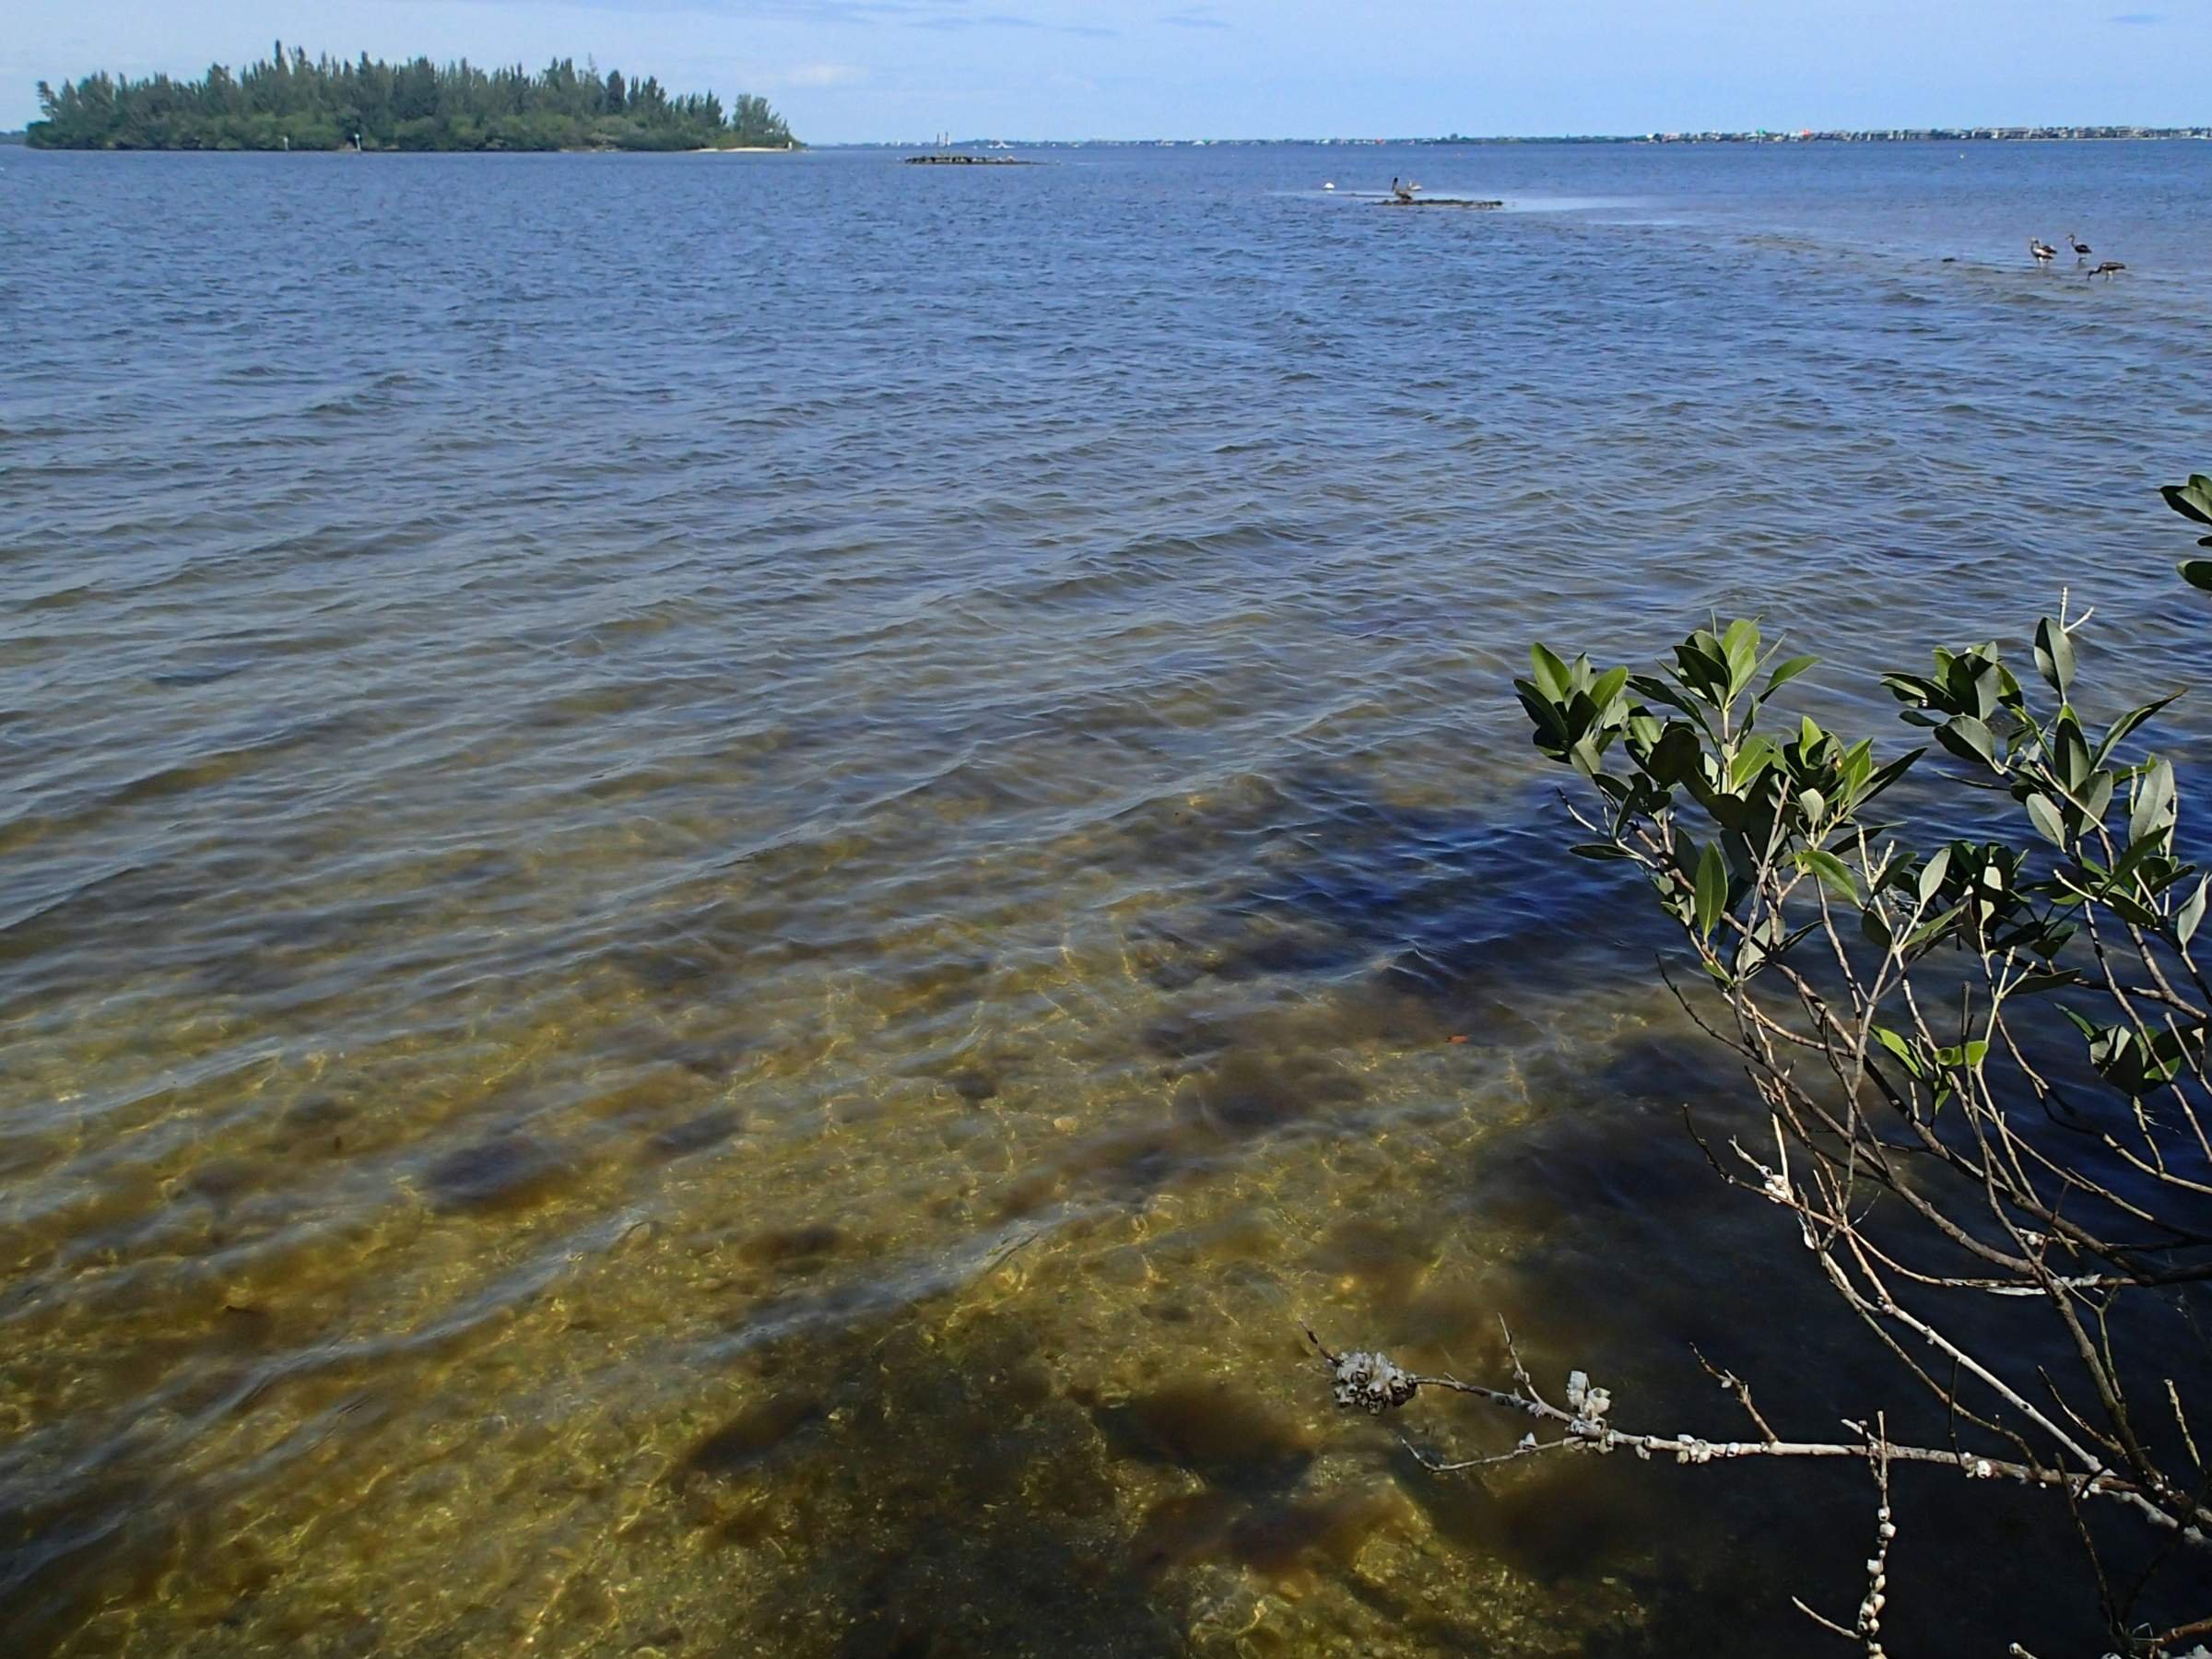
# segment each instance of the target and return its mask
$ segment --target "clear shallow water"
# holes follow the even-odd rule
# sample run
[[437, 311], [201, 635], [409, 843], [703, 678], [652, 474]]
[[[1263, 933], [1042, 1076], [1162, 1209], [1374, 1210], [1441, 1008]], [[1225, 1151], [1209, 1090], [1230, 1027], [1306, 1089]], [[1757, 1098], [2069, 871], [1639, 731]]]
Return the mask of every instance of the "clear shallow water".
[[[1506, 684], [1532, 635], [1630, 655], [1718, 609], [1755, 608], [1832, 660], [1822, 707], [1888, 726], [1869, 676], [1940, 636], [2019, 635], [2065, 582], [2100, 608], [2099, 665], [2133, 690], [2147, 649], [2202, 677], [2205, 618], [2170, 574], [2185, 544], [2151, 489], [2212, 457], [2211, 145], [1832, 148], [1077, 152], [1026, 171], [902, 170], [890, 158], [300, 159], [10, 156], [0, 167], [0, 1609], [20, 1652], [1704, 1652], [1802, 1639], [1787, 1593], [1856, 1594], [1821, 1482], [1591, 1465], [1448, 1487], [1411, 1470], [1386, 1434], [1329, 1418], [1293, 1319], [1433, 1365], [1490, 1365], [1502, 1311], [1543, 1365], [1587, 1364], [1668, 1427], [1724, 1423], [1680, 1345], [1693, 1337], [1818, 1425], [1902, 1394], [1884, 1367], [1820, 1357], [1836, 1327], [1766, 1223], [1719, 1193], [1676, 1127], [1681, 1103], [1724, 1111], [1733, 1085], [1644, 983], [1650, 942], [1631, 897], [1565, 857]], [[1932, 1521], [1895, 1597], [1984, 1630]], [[1395, 174], [1545, 212], [1387, 214], [1349, 197]], [[2025, 269], [2024, 238], [2076, 229], [2133, 268], [2120, 285]], [[1461, 1444], [1510, 1430], [1431, 1418]]]

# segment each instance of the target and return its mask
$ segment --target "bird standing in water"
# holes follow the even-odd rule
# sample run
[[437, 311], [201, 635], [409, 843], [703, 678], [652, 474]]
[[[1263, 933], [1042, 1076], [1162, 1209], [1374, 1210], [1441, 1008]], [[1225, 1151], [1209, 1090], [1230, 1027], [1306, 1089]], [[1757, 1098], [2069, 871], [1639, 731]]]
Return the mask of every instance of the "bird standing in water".
[[2118, 261], [2107, 260], [2096, 266], [2089, 274], [2090, 277], [2103, 276], [2109, 281], [2113, 276], [2127, 269], [2125, 264]]
[[2086, 259], [2094, 250], [2081, 241], [2076, 233], [2068, 232], [2067, 239], [2069, 244], [2079, 259]]
[[2056, 250], [2039, 239], [2030, 238], [2029, 245], [2032, 257], [2039, 266], [2047, 266], [2054, 260]]

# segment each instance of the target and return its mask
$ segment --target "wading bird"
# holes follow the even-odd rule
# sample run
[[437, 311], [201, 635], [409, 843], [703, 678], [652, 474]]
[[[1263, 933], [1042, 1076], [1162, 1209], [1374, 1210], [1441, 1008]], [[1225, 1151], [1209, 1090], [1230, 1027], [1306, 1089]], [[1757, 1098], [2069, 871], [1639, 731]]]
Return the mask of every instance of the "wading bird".
[[2081, 241], [2076, 233], [2070, 232], [2066, 236], [2070, 246], [2079, 258], [2085, 258], [2094, 251], [2091, 247]]
[[2029, 245], [2032, 257], [2039, 266], [2048, 266], [2055, 257], [2056, 249], [2038, 239], [2030, 238]]
[[2127, 266], [2122, 262], [2107, 260], [2096, 266], [2089, 274], [2090, 277], [2104, 276], [2109, 280], [2116, 274], [2126, 270]]

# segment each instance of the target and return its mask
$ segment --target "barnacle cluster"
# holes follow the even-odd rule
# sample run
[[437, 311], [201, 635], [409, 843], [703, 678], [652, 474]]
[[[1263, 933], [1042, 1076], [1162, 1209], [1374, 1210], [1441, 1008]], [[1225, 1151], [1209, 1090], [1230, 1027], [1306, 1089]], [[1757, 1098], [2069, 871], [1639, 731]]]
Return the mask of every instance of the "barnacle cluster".
[[1401, 1406], [1413, 1398], [1418, 1385], [1415, 1378], [1380, 1353], [1356, 1352], [1333, 1357], [1331, 1364], [1335, 1400], [1340, 1408], [1357, 1408], [1379, 1417]]

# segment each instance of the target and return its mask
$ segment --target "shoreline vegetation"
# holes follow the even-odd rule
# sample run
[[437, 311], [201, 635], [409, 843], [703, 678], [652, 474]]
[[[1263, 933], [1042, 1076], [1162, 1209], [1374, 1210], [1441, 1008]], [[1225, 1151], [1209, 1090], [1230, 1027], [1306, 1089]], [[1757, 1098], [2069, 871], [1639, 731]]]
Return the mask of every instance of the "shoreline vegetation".
[[535, 75], [517, 65], [487, 70], [463, 61], [440, 66], [424, 57], [404, 64], [317, 58], [278, 41], [271, 57], [237, 71], [213, 65], [198, 81], [182, 81], [161, 75], [136, 81], [99, 72], [56, 88], [41, 80], [37, 90], [43, 119], [29, 125], [25, 142], [36, 148], [91, 150], [428, 151], [782, 151], [799, 147], [783, 119], [761, 98], [739, 94], [726, 108], [716, 93], [673, 94], [651, 76], [639, 80], [559, 58]]

